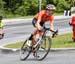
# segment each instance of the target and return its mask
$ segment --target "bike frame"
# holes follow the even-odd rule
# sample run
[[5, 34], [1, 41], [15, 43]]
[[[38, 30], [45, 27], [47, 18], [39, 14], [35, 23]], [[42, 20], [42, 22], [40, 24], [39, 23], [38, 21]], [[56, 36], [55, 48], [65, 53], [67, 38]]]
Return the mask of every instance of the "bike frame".
[[40, 34], [38, 42], [33, 46], [36, 47], [37, 47], [38, 44], [41, 44], [40, 40], [41, 42], [45, 37], [46, 39], [46, 35], [47, 31], [50, 31], [50, 28], [44, 28], [44, 34], [41, 36]]

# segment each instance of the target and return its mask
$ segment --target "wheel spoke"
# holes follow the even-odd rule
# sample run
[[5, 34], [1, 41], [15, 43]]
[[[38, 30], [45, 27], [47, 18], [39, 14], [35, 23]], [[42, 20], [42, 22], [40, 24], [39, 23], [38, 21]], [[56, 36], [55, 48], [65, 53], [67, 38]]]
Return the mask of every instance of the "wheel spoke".
[[40, 56], [35, 58], [38, 60], [42, 60], [46, 57], [50, 50], [51, 45], [51, 41], [49, 37], [48, 37], [42, 41], [41, 42], [39, 49], [36, 51], [37, 55], [38, 56]]
[[23, 44], [20, 50], [20, 59], [22, 60], [26, 60], [30, 54], [30, 49], [31, 51], [30, 47], [29, 47], [26, 45], [27, 39]]

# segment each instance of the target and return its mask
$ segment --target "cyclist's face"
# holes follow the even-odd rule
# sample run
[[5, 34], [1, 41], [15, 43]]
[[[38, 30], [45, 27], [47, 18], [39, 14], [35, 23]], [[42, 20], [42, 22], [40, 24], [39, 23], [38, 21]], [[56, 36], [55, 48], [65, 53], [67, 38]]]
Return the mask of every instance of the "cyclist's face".
[[47, 14], [48, 16], [53, 15], [54, 11], [55, 10], [47, 10]]

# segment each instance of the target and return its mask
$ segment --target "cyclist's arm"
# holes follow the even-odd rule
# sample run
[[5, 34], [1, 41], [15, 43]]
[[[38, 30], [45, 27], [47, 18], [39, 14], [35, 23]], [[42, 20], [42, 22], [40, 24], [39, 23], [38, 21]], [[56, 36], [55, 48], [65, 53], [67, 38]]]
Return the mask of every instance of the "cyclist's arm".
[[41, 30], [43, 29], [41, 25], [40, 24], [42, 17], [44, 13], [44, 11], [40, 11], [42, 12], [39, 12], [38, 19], [37, 18], [37, 23], [36, 24], [38, 29]]
[[54, 32], [54, 21], [51, 21], [50, 24], [50, 30], [53, 30]]
[[42, 30], [43, 29], [41, 25], [40, 27], [40, 24], [43, 14], [44, 16], [45, 10], [43, 10], [41, 11], [35, 16], [39, 17], [37, 18], [37, 22], [36, 25], [39, 30]]
[[41, 19], [38, 19], [36, 24], [38, 29], [38, 30], [42, 30], [43, 29], [40, 25], [40, 23]]
[[50, 21], [49, 19], [50, 23], [50, 29], [53, 30], [54, 30], [54, 16], [50, 16]]

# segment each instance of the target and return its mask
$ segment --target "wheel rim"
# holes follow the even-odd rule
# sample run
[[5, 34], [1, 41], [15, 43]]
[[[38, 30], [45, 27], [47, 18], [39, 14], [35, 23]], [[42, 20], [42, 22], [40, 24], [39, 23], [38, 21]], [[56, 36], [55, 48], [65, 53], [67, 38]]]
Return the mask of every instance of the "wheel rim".
[[[43, 60], [47, 55], [50, 49], [51, 45], [50, 43], [51, 43], [50, 39], [49, 38], [45, 38], [47, 39], [43, 40], [41, 45], [37, 51], [36, 52], [36, 56], [37, 54], [36, 59], [39, 60]], [[45, 45], [47, 46], [44, 46]]]
[[29, 48], [26, 44], [27, 41], [25, 41], [20, 50], [20, 59], [23, 60], [27, 59], [30, 53], [30, 46]]

